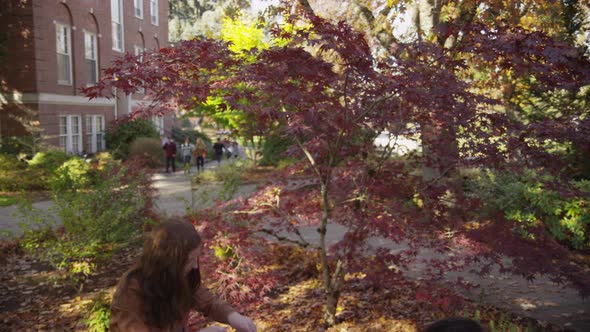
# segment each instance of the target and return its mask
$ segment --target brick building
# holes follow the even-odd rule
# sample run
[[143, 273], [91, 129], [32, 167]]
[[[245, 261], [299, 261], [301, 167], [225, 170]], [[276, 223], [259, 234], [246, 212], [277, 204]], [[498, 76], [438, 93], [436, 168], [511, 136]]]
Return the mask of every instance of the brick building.
[[[100, 98], [90, 101], [80, 92], [80, 88], [91, 85], [97, 81], [101, 69], [108, 67], [114, 58], [128, 52], [135, 54], [168, 46], [168, 0], [0, 0], [0, 139], [8, 137], [26, 135], [26, 131], [18, 119], [24, 115], [40, 124], [48, 144], [61, 147], [71, 154], [92, 153], [104, 149], [104, 128], [111, 121], [129, 113], [145, 95], [139, 93], [129, 96], [117, 94], [117, 98]], [[163, 118], [154, 118], [155, 123], [162, 133], [172, 125], [173, 116]]]

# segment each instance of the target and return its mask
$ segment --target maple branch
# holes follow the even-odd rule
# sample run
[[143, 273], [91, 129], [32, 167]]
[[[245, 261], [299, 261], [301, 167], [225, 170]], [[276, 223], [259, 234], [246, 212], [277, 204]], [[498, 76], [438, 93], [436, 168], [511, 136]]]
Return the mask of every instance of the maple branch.
[[300, 149], [301, 149], [308, 159], [314, 171], [320, 178], [320, 180], [322, 176], [320, 171], [317, 167], [317, 165], [314, 158], [313, 157], [309, 152], [303, 145], [300, 140], [296, 137], [294, 137], [295, 140]]
[[286, 242], [295, 244], [300, 246], [304, 248], [307, 248], [318, 249], [318, 247], [312, 245], [304, 239], [303, 239], [298, 231], [296, 232], [297, 234], [301, 239], [301, 241], [296, 240], [283, 236], [277, 234], [271, 229], [261, 229], [256, 232], [264, 233], [272, 236], [278, 240], [282, 242]]
[[313, 16], [317, 16], [316, 15], [313, 9], [307, 0], [299, 0], [298, 2], [304, 9], [307, 13]]
[[338, 260], [337, 263], [335, 270], [332, 276], [332, 280], [331, 283], [332, 287], [332, 291], [337, 292], [339, 292], [341, 288], [344, 281], [345, 272], [346, 268], [346, 264], [344, 263], [340, 260]]
[[372, 111], [374, 107], [375, 107], [381, 103], [386, 101], [391, 98], [394, 97], [394, 94], [390, 94], [388, 95], [382, 96], [376, 99], [366, 110], [366, 111], [360, 113], [358, 117], [353, 121], [355, 122], [360, 121], [363, 117]]
[[453, 169], [454, 169], [457, 164], [456, 162], [454, 163], [453, 163], [443, 170], [438, 176], [427, 183], [417, 191], [419, 192], [424, 191], [437, 182], [441, 179], [445, 177], [447, 173]]
[[[259, 230], [260, 232], [267, 233], [274, 236], [280, 240], [284, 240], [288, 242], [292, 242], [300, 245], [304, 247], [310, 246], [316, 249], [316, 247], [311, 246], [309, 242], [303, 237], [297, 227], [292, 227], [288, 230], [292, 232], [301, 240], [301, 242], [278, 236], [279, 235], [269, 233], [270, 230], [264, 229]], [[277, 205], [269, 203], [260, 203], [258, 206], [271, 208], [274, 212], [280, 215], [283, 219], [287, 220], [290, 218], [287, 214], [280, 210], [279, 205], [279, 199], [277, 196]], [[234, 211], [233, 214], [257, 214], [265, 211], [261, 209], [255, 209], [257, 210], [241, 211]]]

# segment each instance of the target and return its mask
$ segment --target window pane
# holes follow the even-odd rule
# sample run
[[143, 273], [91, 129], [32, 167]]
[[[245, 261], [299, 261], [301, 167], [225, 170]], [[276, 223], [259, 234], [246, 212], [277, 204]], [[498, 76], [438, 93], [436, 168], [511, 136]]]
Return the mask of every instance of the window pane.
[[103, 141], [103, 137], [102, 133], [98, 133], [96, 136], [96, 151], [99, 151], [104, 150]]
[[79, 122], [80, 118], [77, 116], [72, 116], [71, 123], [72, 121], [72, 134], [74, 135], [78, 135], [80, 132], [80, 126]]
[[91, 84], [97, 83], [97, 62], [94, 60], [86, 60], [87, 62], [89, 73], [89, 83], [93, 83]]
[[59, 83], [71, 83], [71, 70], [70, 57], [71, 55], [69, 43], [70, 33], [69, 27], [57, 23], [56, 28], [56, 42], [57, 64], [57, 74]]
[[151, 22], [152, 24], [157, 25], [158, 23], [158, 1], [156, 0], [150, 0], [150, 6]]
[[122, 33], [121, 24], [114, 22], [112, 22], [112, 32], [113, 44], [113, 48], [117, 50], [122, 50]]
[[78, 116], [71, 116], [71, 130], [72, 136], [71, 134], [72, 144], [72, 151], [70, 151], [74, 154], [80, 154], [81, 152], [81, 134], [80, 136], [81, 130], [81, 118]]
[[65, 116], [60, 116], [60, 122], [59, 126], [60, 130], [60, 135], [65, 135], [68, 133], [67, 128], [67, 117]]
[[96, 58], [96, 38], [94, 34], [86, 33], [85, 34], [85, 58], [88, 59], [95, 60]]
[[134, 3], [135, 12], [135, 16], [139, 17], [143, 17], [143, 1], [141, 0], [135, 0]]
[[114, 22], [120, 23], [121, 22], [120, 19], [121, 18], [120, 11], [120, 0], [111, 0], [111, 20]]
[[60, 133], [59, 142], [59, 146], [64, 149], [65, 152], [67, 148], [68, 129], [67, 124], [67, 116], [60, 116], [59, 119], [59, 129]]
[[86, 141], [86, 145], [85, 143], [87, 153], [91, 153], [95, 152], [95, 150], [93, 144], [93, 116], [89, 115], [91, 116], [86, 116], [86, 125], [85, 127], [86, 133], [85, 137]]
[[56, 51], [59, 53], [65, 54], [66, 53], [65, 46], [65, 35], [64, 37], [62, 26], [58, 25], [56, 27]]
[[87, 133], [91, 133], [93, 128], [92, 127], [92, 116], [86, 116], [86, 126], [85, 131], [86, 129]]
[[96, 133], [99, 133], [103, 131], [104, 122], [104, 118], [101, 116], [96, 116]]
[[61, 54], [57, 54], [58, 72], [58, 81], [62, 82], [66, 82], [69, 83], [70, 81], [70, 59], [68, 55]]

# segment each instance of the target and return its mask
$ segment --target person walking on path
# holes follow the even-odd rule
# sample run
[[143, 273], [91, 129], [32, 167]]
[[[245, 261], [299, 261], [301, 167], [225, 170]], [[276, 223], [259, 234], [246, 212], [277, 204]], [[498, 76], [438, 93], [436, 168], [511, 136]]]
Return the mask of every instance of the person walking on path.
[[227, 160], [228, 159], [230, 159], [232, 155], [233, 151], [232, 150], [232, 146], [230, 140], [227, 138], [224, 139], [223, 143], [226, 153]]
[[181, 145], [180, 149], [183, 162], [183, 167], [185, 171], [185, 173], [190, 173], [191, 161], [192, 156], [195, 149], [195, 146], [190, 142], [189, 137], [185, 137], [185, 142]]
[[197, 171], [204, 170], [204, 162], [207, 152], [207, 148], [205, 144], [201, 138], [197, 138], [194, 151], [197, 169]]
[[218, 163], [218, 165], [220, 164], [222, 156], [223, 156], [223, 151], [225, 148], [224, 144], [222, 143], [220, 138], [217, 138], [217, 142], [213, 145], [213, 148], [215, 152], [215, 158]]
[[169, 137], [167, 143], [165, 143], [164, 147], [166, 158], [166, 173], [169, 173], [170, 165], [172, 169], [172, 172], [176, 172], [175, 159], [177, 150], [176, 145], [171, 137]]
[[235, 140], [231, 142], [232, 149], [234, 157], [235, 158], [237, 159], [239, 157], [240, 153], [240, 148], [238, 143]]
[[[250, 318], [240, 314], [230, 305], [210, 292], [202, 283], [199, 267], [199, 259], [203, 246], [201, 238], [191, 223], [184, 221], [165, 221], [155, 227], [145, 242], [140, 260], [123, 275], [116, 288], [111, 305], [110, 328], [111, 332], [134, 331], [149, 331], [156, 332], [189, 331], [189, 315], [192, 310], [197, 311], [218, 322], [229, 325], [239, 332], [256, 332], [256, 326]], [[209, 326], [199, 332], [226, 331], [226, 328], [219, 326]]]

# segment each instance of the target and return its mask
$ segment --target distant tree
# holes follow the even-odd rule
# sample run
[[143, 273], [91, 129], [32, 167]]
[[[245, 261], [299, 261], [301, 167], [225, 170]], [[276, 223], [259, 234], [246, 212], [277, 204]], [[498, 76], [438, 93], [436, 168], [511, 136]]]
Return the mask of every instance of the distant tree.
[[221, 30], [221, 22], [224, 17], [234, 18], [239, 17], [241, 13], [250, 8], [250, 0], [169, 0], [169, 40], [174, 43], [179, 41], [189, 39], [197, 36], [218, 37]]

